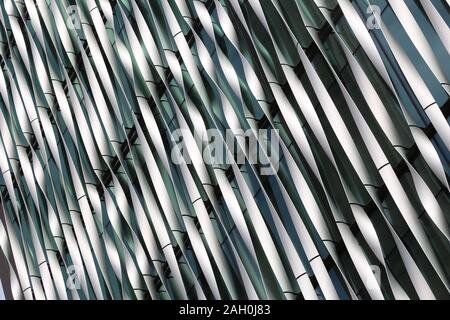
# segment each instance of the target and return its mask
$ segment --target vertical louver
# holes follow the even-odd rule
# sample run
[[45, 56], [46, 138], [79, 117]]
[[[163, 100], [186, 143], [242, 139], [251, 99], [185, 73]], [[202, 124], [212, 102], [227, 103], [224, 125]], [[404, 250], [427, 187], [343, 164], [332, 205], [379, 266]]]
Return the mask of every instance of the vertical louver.
[[[450, 297], [449, 97], [450, 59], [449, 6], [446, 0], [111, 0], [2, 0], [0, 7], [0, 275], [6, 296], [15, 299], [436, 299]], [[222, 147], [225, 156], [206, 162], [212, 141]], [[247, 148], [247, 141], [254, 141], [256, 146]]]

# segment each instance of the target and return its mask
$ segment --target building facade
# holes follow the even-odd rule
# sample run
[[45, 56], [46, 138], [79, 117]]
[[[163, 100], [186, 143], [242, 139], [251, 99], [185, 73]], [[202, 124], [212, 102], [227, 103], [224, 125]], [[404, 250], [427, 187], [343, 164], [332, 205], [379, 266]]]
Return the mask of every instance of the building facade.
[[450, 60], [449, 1], [443, 0], [3, 0], [0, 9], [0, 284], [6, 299], [450, 299], [450, 227], [449, 166]]

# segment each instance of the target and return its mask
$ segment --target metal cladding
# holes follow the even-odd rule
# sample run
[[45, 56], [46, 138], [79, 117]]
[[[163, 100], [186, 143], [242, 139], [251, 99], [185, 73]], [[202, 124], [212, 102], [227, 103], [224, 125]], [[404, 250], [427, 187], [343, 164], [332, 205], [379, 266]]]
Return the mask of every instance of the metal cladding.
[[[410, 0], [134, 0], [2, 0], [0, 8], [0, 274], [6, 297], [12, 299], [450, 299], [449, 94], [450, 17], [448, 1]], [[207, 161], [211, 129], [229, 161]], [[244, 144], [253, 138], [261, 154], [251, 161], [256, 151]], [[270, 139], [270, 148], [259, 148]]]

